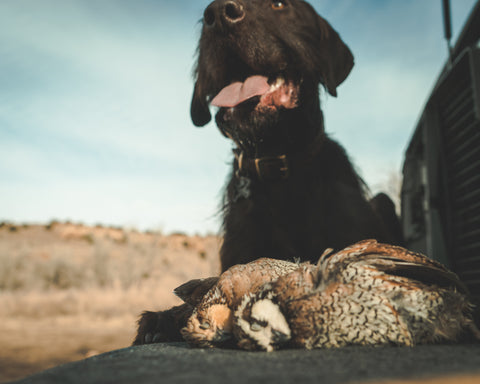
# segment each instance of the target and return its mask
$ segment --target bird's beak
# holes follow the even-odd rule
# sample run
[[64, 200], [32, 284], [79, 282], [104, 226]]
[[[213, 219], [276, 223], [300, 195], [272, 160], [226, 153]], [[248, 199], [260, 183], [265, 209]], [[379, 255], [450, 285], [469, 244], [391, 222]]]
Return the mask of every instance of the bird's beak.
[[290, 335], [288, 335], [284, 333], [279, 331], [273, 330], [272, 333], [272, 338], [273, 344], [278, 345], [284, 344], [285, 343], [290, 340]]
[[221, 330], [217, 330], [216, 334], [215, 335], [212, 340], [214, 343], [219, 344], [225, 343], [227, 341], [231, 339], [232, 335], [230, 332], [228, 332]]

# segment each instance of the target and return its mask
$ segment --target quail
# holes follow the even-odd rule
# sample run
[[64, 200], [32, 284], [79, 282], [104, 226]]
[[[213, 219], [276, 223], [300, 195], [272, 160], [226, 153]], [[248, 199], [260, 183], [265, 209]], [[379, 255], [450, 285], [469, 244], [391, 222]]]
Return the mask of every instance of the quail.
[[[250, 292], [254, 292], [265, 283], [276, 280], [280, 276], [291, 272], [300, 267], [298, 263], [279, 260], [262, 258], [246, 264], [235, 265], [223, 273], [209, 291], [204, 294], [199, 302], [195, 303], [195, 307], [186, 325], [181, 331], [182, 336], [190, 345], [198, 347], [210, 347], [228, 344], [232, 336], [233, 312], [243, 296]], [[178, 294], [184, 290], [184, 285], [174, 290]]]
[[378, 243], [374, 240], [364, 240], [333, 254], [325, 253], [316, 266], [311, 265], [301, 266], [294, 271], [266, 284], [257, 290], [246, 294], [234, 313], [234, 333], [240, 348], [251, 350], [264, 350], [269, 351], [286, 346], [310, 349], [336, 347], [351, 345], [400, 345], [407, 346], [444, 341], [455, 341], [468, 331], [478, 340], [480, 333], [472, 321], [472, 305], [468, 298], [467, 290], [455, 274], [440, 264], [422, 255], [397, 246]]

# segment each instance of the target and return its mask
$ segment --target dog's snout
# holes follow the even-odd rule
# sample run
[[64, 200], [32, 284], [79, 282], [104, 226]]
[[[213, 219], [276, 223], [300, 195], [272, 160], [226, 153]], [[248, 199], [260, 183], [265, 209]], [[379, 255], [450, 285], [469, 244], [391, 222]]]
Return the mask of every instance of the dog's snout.
[[243, 6], [237, 1], [229, 0], [231, 1], [221, 1], [217, 0], [210, 4], [206, 9], [204, 13], [204, 25], [208, 27], [215, 27], [221, 24], [226, 26], [234, 24], [242, 20], [245, 16], [245, 12]]

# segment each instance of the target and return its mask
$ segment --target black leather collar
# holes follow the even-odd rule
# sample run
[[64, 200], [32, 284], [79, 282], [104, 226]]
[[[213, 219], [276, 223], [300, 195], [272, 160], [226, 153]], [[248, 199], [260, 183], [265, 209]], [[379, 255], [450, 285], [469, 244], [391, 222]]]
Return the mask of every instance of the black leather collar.
[[273, 156], [269, 156], [257, 158], [251, 158], [245, 157], [243, 151], [234, 151], [238, 165], [237, 174], [236, 172], [237, 177], [247, 177], [251, 179], [257, 179], [261, 181], [271, 181], [288, 179], [289, 174], [289, 162], [286, 155]]
[[296, 167], [308, 164], [319, 152], [323, 142], [324, 134], [322, 131], [308, 147], [305, 152], [290, 155], [284, 154], [276, 156], [268, 156], [252, 158], [245, 156], [243, 151], [237, 148], [233, 150], [237, 163], [236, 177], [245, 177], [254, 180], [259, 180], [263, 182], [268, 182], [279, 181], [288, 179], [292, 172], [292, 163]]

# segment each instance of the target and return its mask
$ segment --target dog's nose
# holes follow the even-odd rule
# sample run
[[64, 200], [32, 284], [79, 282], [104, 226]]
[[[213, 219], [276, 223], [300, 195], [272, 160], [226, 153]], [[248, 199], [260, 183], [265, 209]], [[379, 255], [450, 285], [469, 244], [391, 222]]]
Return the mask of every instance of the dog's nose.
[[210, 4], [206, 9], [204, 13], [204, 25], [208, 27], [215, 27], [221, 24], [226, 26], [234, 24], [242, 20], [245, 16], [245, 12], [243, 6], [237, 1], [230, 0], [226, 1], [219, 1], [217, 0]]

